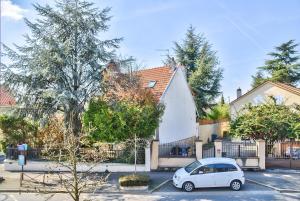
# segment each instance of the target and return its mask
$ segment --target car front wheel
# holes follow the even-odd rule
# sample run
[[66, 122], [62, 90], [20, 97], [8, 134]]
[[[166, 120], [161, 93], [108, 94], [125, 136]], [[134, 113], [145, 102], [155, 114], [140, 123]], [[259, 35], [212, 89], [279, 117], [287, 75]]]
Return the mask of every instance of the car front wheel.
[[235, 191], [239, 191], [241, 189], [242, 185], [242, 183], [238, 180], [233, 180], [230, 184], [230, 188]]
[[194, 184], [191, 182], [186, 182], [183, 184], [183, 188], [186, 192], [190, 192], [194, 190]]

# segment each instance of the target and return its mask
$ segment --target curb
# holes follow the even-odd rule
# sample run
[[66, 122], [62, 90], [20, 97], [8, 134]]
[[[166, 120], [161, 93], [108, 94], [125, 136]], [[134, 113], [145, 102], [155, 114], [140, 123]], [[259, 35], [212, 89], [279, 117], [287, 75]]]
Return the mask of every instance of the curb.
[[256, 180], [246, 179], [246, 181], [260, 185], [266, 187], [270, 188], [274, 190], [278, 191], [281, 189], [265, 184], [260, 182], [254, 181]]
[[270, 188], [277, 191], [281, 193], [300, 193], [300, 190], [287, 189], [283, 189], [277, 188], [273, 186], [269, 185], [259, 182], [255, 181], [256, 180], [246, 179], [246, 181], [248, 181], [252, 183], [253, 183], [266, 187]]
[[[22, 189], [23, 190], [15, 189], [2, 189], [1, 188], [0, 193], [33, 193], [50, 194], [58, 194], [60, 193], [65, 194], [69, 192], [62, 190], [45, 191], [41, 191], [29, 189], [28, 190]], [[131, 194], [135, 195], [139, 194], [140, 195], [145, 195], [150, 193], [146, 191], [145, 192], [137, 191], [102, 191], [98, 192], [90, 191], [85, 191], [81, 193], [100, 194], [104, 194], [102, 193], [109, 194]]]
[[49, 191], [43, 191], [28, 189], [2, 189], [1, 188], [0, 193], [46, 193], [44, 194], [51, 193], [67, 193], [69, 192], [65, 191], [60, 190], [62, 191], [57, 190]]
[[300, 174], [300, 170], [294, 170], [296, 169], [291, 170], [279, 169], [266, 169], [265, 172], [277, 174]]
[[151, 188], [150, 193], [154, 193], [153, 192], [158, 190], [159, 189], [164, 185], [170, 181], [171, 181], [173, 180], [170, 179], [166, 180], [161, 183], [152, 189]]

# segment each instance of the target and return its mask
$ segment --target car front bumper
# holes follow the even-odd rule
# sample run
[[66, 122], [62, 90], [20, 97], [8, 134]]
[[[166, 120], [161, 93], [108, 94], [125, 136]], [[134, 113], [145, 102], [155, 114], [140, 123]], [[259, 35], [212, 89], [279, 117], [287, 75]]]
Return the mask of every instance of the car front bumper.
[[245, 179], [244, 175], [241, 179], [242, 184], [244, 185], [245, 183]]
[[173, 186], [175, 186], [177, 188], [182, 188], [182, 182], [179, 182], [181, 181], [176, 178], [174, 177], [173, 176], [172, 181]]

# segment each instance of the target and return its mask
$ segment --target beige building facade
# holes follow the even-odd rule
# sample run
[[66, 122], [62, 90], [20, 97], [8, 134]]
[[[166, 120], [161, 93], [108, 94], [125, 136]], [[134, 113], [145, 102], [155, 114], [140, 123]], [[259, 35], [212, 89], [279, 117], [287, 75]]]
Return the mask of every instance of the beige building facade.
[[242, 109], [248, 104], [256, 105], [264, 103], [270, 96], [274, 97], [278, 103], [282, 103], [289, 106], [298, 105], [300, 105], [300, 89], [292, 86], [281, 83], [277, 83], [268, 81], [261, 85], [255, 88], [242, 95], [239, 91], [237, 94], [238, 96], [236, 100], [232, 101], [230, 104], [230, 111], [231, 119], [233, 119], [239, 115], [241, 112], [242, 114]]

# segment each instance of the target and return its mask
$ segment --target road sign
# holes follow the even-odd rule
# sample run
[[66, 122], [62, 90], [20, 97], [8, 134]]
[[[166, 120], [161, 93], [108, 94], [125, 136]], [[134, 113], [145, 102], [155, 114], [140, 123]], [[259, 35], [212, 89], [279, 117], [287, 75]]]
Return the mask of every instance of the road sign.
[[18, 163], [21, 167], [22, 166], [26, 164], [25, 160], [25, 156], [23, 155], [18, 155]]

